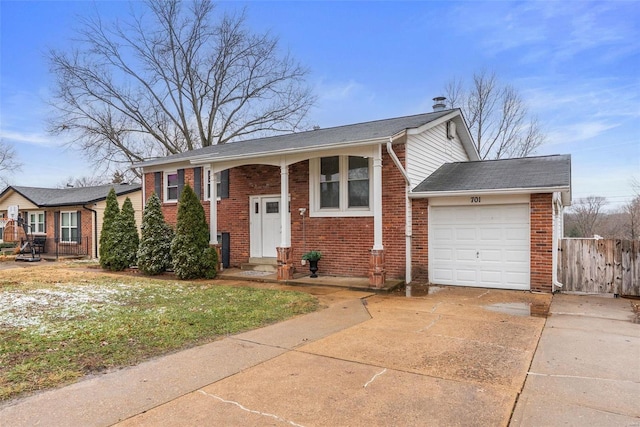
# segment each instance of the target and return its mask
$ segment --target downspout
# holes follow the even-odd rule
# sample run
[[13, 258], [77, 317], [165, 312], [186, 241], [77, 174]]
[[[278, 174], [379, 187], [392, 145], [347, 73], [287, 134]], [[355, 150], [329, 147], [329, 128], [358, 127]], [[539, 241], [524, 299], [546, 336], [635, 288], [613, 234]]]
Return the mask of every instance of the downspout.
[[93, 238], [93, 242], [95, 258], [98, 258], [98, 245], [97, 224], [97, 213], [98, 212], [93, 209], [89, 208], [85, 205], [82, 205], [83, 208], [93, 213], [93, 234], [94, 234]]
[[553, 231], [552, 236], [553, 240], [552, 245], [552, 293], [559, 289], [563, 288], [564, 284], [558, 281], [558, 242], [560, 237], [559, 234], [560, 229], [559, 225], [561, 220], [560, 216], [562, 213], [562, 208], [559, 199], [558, 193], [554, 193], [553, 198]]
[[412, 265], [412, 258], [411, 254], [412, 248], [412, 213], [411, 202], [409, 198], [410, 186], [410, 180], [407, 173], [392, 147], [393, 137], [389, 137], [389, 141], [386, 144], [386, 149], [392, 160], [402, 175], [406, 183], [405, 192], [405, 278], [406, 288], [405, 293], [406, 297], [411, 297]]

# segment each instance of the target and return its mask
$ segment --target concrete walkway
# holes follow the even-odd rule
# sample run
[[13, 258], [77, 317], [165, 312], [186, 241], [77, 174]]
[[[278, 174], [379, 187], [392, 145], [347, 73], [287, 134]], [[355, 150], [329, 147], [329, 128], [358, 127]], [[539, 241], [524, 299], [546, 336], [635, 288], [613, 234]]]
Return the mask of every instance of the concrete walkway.
[[629, 299], [598, 296], [555, 295], [551, 305], [550, 316], [547, 321], [522, 393], [519, 399], [510, 426], [640, 426], [640, 324], [631, 323], [634, 317]]

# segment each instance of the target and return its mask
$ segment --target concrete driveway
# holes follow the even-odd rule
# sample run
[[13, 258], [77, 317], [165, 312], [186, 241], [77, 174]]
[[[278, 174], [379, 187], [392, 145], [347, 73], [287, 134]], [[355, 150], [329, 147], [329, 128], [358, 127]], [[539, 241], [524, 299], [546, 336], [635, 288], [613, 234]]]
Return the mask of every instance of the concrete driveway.
[[312, 289], [329, 308], [257, 330], [229, 337], [210, 344], [150, 361], [137, 366], [97, 376], [63, 388], [42, 393], [0, 407], [0, 425], [119, 425], [123, 426], [252, 425], [342, 426], [403, 425], [507, 425], [518, 395], [523, 385], [546, 319], [534, 315], [548, 311], [551, 296], [524, 292], [449, 287], [431, 289], [432, 293], [407, 299], [403, 295], [375, 296], [358, 292], [321, 288]]
[[119, 425], [123, 426], [252, 425], [344, 426], [377, 425], [507, 425], [518, 395], [522, 388], [545, 321], [534, 315], [548, 311], [551, 296], [524, 292], [449, 287], [430, 289], [433, 293], [408, 299], [401, 295], [384, 296], [324, 288], [312, 289], [328, 307], [321, 311], [257, 330], [229, 337], [204, 346], [156, 359], [140, 365], [88, 379], [67, 387], [38, 394], [0, 407], [0, 425]]

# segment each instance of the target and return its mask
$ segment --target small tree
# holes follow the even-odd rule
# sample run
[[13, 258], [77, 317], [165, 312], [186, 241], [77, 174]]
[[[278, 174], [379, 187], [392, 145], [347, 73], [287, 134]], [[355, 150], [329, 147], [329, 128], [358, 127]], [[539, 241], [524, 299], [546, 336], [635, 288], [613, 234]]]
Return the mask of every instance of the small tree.
[[136, 263], [139, 241], [139, 237], [135, 221], [135, 212], [133, 208], [131, 200], [127, 197], [124, 202], [121, 210], [114, 225], [112, 230], [114, 246], [112, 255], [111, 255], [109, 268], [114, 271], [121, 271]]
[[144, 210], [141, 228], [142, 237], [140, 243], [138, 251], [138, 267], [144, 274], [151, 275], [161, 274], [171, 267], [171, 243], [173, 236], [173, 230], [165, 221], [161, 210], [160, 199], [154, 192], [147, 201]]
[[106, 199], [106, 207], [104, 212], [102, 229], [99, 241], [100, 251], [100, 264], [103, 269], [110, 269], [114, 252], [118, 250], [115, 244], [113, 233], [115, 223], [117, 222], [120, 212], [116, 194], [114, 188], [111, 188]]
[[187, 183], [183, 189], [180, 197], [177, 216], [176, 234], [171, 244], [171, 253], [174, 271], [179, 279], [211, 278], [215, 277], [217, 266], [217, 254], [214, 249], [209, 246], [209, 231], [204, 210], [194, 191]]

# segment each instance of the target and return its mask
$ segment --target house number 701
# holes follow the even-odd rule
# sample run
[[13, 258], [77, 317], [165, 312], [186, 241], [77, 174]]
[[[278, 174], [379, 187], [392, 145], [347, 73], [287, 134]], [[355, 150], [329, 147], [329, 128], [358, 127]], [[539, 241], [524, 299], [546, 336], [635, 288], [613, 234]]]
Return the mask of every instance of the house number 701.
[[473, 203], [481, 203], [481, 197], [477, 196], [470, 198], [472, 204]]

